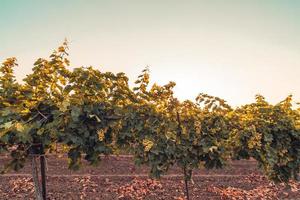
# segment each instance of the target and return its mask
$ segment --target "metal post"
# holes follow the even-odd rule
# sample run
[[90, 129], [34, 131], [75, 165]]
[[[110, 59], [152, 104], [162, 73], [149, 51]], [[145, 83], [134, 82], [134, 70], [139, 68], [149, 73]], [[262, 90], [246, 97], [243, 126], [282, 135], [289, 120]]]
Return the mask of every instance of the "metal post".
[[47, 193], [46, 192], [46, 178], [45, 161], [44, 150], [42, 146], [41, 147], [41, 154], [40, 158], [41, 174], [42, 190], [42, 192], [43, 200], [46, 200]]

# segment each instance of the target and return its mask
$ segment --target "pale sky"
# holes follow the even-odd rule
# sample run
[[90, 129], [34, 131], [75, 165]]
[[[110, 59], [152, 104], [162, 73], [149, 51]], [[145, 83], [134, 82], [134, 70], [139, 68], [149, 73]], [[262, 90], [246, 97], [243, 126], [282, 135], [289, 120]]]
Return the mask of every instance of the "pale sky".
[[175, 94], [181, 99], [194, 99], [198, 93], [203, 92], [223, 98], [235, 106], [254, 101], [254, 96], [259, 93], [265, 96], [270, 102], [275, 103], [283, 99], [289, 94], [293, 94], [296, 101], [300, 102], [300, 1], [296, 0], [202, 0], [193, 1], [173, 0], [121, 0], [117, 1], [111, 0], [50, 0], [0, 0], [0, 60], [13, 56], [17, 57], [20, 66], [16, 70], [18, 81], [31, 71], [33, 62], [40, 57], [47, 57], [66, 37], [69, 41], [71, 66], [75, 67], [91, 65], [102, 71], [126, 72], [132, 83], [147, 65], [150, 67], [152, 81], [162, 84], [172, 81], [176, 82]]

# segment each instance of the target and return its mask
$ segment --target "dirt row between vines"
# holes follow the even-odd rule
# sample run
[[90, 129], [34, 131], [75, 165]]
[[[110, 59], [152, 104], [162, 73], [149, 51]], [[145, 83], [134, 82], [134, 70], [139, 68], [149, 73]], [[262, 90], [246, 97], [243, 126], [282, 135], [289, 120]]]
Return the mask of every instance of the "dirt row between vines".
[[[49, 199], [62, 200], [78, 200], [82, 199], [91, 200], [127, 200], [131, 199], [160, 200], [184, 200], [184, 187], [182, 173], [180, 169], [176, 167], [170, 169], [168, 173], [159, 180], [153, 180], [148, 177], [148, 168], [144, 166], [139, 167], [135, 166], [131, 156], [124, 156], [116, 157], [114, 156], [104, 157], [98, 167], [88, 166], [85, 162], [83, 167], [77, 171], [72, 171], [67, 168], [67, 157], [58, 158], [54, 156], [47, 156], [47, 186]], [[247, 162], [243, 160], [230, 163], [224, 169], [208, 171], [204, 169], [199, 170], [195, 170], [193, 180], [190, 184], [191, 199], [195, 200], [200, 199], [286, 199], [300, 199], [300, 184], [297, 182], [291, 182], [288, 187], [284, 185], [275, 185], [266, 180], [257, 168], [256, 162], [252, 160]], [[34, 199], [34, 190], [31, 175], [31, 171], [29, 162], [25, 168], [18, 172], [12, 172], [0, 176], [0, 199], [6, 200], [17, 199], [15, 200]], [[1, 156], [0, 161], [1, 165], [7, 161], [7, 158]]]

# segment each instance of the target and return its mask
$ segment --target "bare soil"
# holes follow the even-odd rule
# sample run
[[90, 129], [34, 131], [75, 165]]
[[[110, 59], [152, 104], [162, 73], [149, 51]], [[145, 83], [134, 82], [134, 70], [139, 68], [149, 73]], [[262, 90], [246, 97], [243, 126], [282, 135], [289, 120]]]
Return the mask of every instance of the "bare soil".
[[[82, 168], [77, 171], [72, 171], [68, 169], [67, 158], [64, 156], [60, 158], [52, 155], [47, 157], [47, 191], [48, 199], [54, 200], [78, 200], [82, 199], [91, 200], [127, 200], [134, 199], [157, 200], [183, 200], [185, 196], [184, 193], [184, 185], [181, 168], [175, 167], [170, 169], [168, 173], [159, 180], [153, 180], [148, 177], [148, 167], [144, 166], [136, 167], [131, 156], [115, 156], [103, 157], [102, 162], [96, 167], [90, 166], [84, 163]], [[242, 160], [230, 163], [224, 169], [212, 170], [209, 171], [204, 169], [195, 170], [193, 174], [193, 179], [189, 184], [190, 195], [192, 200], [211, 199], [215, 200], [222, 199], [300, 199], [300, 183], [291, 181], [288, 186], [283, 184], [275, 185], [269, 182], [261, 173], [258, 169], [256, 161], [250, 160]], [[12, 200], [34, 199], [34, 189], [32, 181], [30, 163], [28, 163], [20, 172], [12, 172], [0, 176], [0, 200]], [[7, 157], [0, 157], [0, 166], [7, 161]]]

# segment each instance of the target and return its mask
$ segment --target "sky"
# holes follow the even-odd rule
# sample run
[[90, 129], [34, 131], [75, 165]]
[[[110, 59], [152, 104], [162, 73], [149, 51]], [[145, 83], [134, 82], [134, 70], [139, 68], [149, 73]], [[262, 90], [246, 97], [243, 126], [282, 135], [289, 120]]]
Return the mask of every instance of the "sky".
[[125, 72], [132, 83], [146, 66], [150, 67], [152, 83], [165, 84], [171, 81], [176, 81], [175, 95], [182, 99], [194, 99], [201, 92], [220, 97], [226, 100], [232, 105], [237, 106], [248, 103], [253, 102], [256, 94], [260, 94], [273, 104], [283, 100], [288, 94], [293, 94], [296, 101], [300, 102], [300, 1], [296, 0], [196, 0], [118, 0], [50, 0], [0, 0], [0, 61], [12, 56], [17, 57], [19, 65], [16, 69], [17, 80], [21, 80], [30, 72], [35, 60], [40, 57], [45, 58], [67, 38], [69, 42], [71, 67], [92, 66], [102, 71]]

